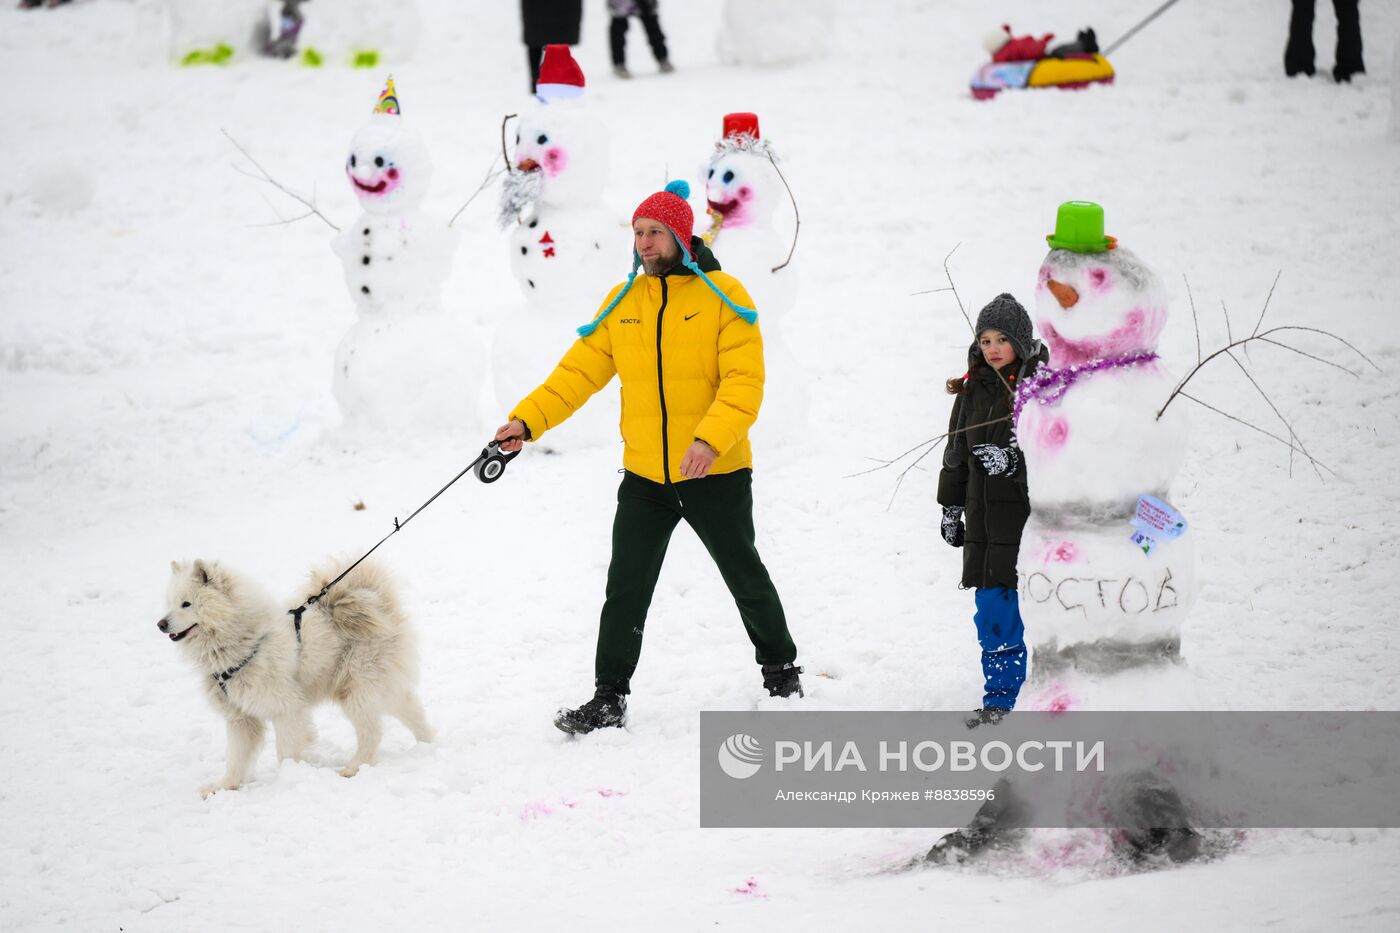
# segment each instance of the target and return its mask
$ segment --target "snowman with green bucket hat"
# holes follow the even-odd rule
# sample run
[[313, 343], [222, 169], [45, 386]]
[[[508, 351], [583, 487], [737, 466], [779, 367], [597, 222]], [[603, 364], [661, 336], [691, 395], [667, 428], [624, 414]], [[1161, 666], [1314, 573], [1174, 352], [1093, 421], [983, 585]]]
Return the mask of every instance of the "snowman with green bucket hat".
[[[1177, 382], [1156, 351], [1168, 314], [1167, 296], [1155, 272], [1105, 231], [1103, 207], [1087, 200], [1061, 203], [1036, 284], [1033, 314], [1037, 331], [1050, 350], [1050, 362], [1018, 387], [1015, 405], [1016, 438], [1029, 476], [1030, 517], [1022, 534], [1017, 569], [1020, 608], [1032, 657], [1018, 710], [1199, 710], [1193, 675], [1181, 657], [1181, 631], [1196, 590], [1195, 544], [1184, 519], [1170, 504], [1171, 486], [1186, 452], [1189, 425], [1180, 406], [1156, 416]], [[1154, 774], [1177, 753], [1173, 748], [1146, 748], [1138, 783], [1084, 789], [1113, 808], [1118, 826], [1146, 826], [1154, 831], [1116, 833], [1113, 845], [1181, 860], [1201, 852], [1201, 833], [1191, 828], [1188, 797]], [[953, 861], [1017, 836], [1004, 825], [1017, 797], [1011, 786], [962, 830], [944, 837], [928, 854], [931, 862]], [[1188, 775], [1191, 763], [1177, 762]]]

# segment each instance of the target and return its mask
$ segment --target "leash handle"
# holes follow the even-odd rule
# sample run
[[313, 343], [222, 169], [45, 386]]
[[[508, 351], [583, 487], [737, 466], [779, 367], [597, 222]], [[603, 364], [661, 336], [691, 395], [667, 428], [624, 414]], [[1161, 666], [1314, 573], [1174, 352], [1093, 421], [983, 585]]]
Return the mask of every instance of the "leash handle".
[[493, 483], [503, 475], [506, 465], [520, 454], [523, 449], [508, 453], [502, 453], [500, 449], [500, 441], [492, 440], [482, 451], [474, 465], [474, 470], [477, 477], [483, 483]]

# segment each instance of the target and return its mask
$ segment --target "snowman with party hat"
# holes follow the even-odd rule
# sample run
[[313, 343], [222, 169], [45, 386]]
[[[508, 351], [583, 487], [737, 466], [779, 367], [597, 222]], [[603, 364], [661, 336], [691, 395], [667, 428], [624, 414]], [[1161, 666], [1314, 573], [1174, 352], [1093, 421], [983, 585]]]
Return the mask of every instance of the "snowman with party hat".
[[420, 211], [434, 169], [425, 143], [404, 119], [392, 76], [387, 81], [366, 124], [353, 135], [345, 165], [346, 176], [364, 212], [332, 241], [332, 248], [341, 260], [346, 284], [356, 308], [356, 320], [338, 346], [332, 387], [347, 424], [375, 430], [413, 426], [461, 429], [476, 424], [483, 362], [478, 340], [464, 320], [443, 310], [441, 291], [449, 275], [456, 239], [445, 223]]
[[792, 199], [777, 167], [777, 155], [771, 143], [762, 136], [757, 113], [735, 112], [724, 115], [721, 134], [704, 168], [708, 228], [701, 234], [703, 241], [714, 249], [725, 270], [742, 281], [764, 315], [765, 366], [768, 374], [764, 405], [765, 416], [754, 428], [755, 437], [782, 442], [796, 439], [805, 432], [811, 402], [807, 376], [782, 337], [782, 321], [796, 303], [799, 279], [792, 260], [794, 237], [778, 230], [774, 217]]
[[[596, 311], [600, 300], [614, 283], [617, 256], [626, 252], [632, 235], [621, 217], [605, 210], [599, 197], [608, 177], [609, 147], [605, 127], [587, 99], [585, 77], [566, 44], [545, 46], [534, 105], [525, 111], [516, 125], [515, 147], [501, 192], [500, 223], [509, 230], [508, 259], [525, 304], [504, 308], [497, 324], [492, 355], [492, 380], [497, 398], [504, 403], [521, 397], [533, 387], [539, 369], [557, 359], [572, 341], [575, 321]], [[610, 396], [596, 399], [551, 436], [550, 446], [590, 446], [616, 437], [619, 404]]]

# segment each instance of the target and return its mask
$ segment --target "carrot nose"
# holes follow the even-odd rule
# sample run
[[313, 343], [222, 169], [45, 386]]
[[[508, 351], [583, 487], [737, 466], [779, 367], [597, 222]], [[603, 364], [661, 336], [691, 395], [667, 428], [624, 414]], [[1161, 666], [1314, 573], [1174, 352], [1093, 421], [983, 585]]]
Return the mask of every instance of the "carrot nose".
[[527, 158], [518, 163], [517, 167], [519, 170], [528, 172], [540, 168], [539, 163], [532, 159]]
[[1050, 278], [1046, 285], [1063, 309], [1067, 310], [1076, 304], [1079, 296], [1074, 288]]

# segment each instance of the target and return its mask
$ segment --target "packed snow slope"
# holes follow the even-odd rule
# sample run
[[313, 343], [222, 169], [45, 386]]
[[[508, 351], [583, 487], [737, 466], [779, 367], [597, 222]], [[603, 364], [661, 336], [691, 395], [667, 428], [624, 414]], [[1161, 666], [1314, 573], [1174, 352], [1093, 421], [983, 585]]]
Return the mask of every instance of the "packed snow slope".
[[[1108, 229], [1159, 271], [1173, 301], [1162, 354], [1179, 373], [1196, 360], [1188, 279], [1207, 351], [1252, 328], [1278, 275], [1266, 322], [1327, 328], [1353, 341], [1384, 373], [1316, 334], [1294, 343], [1358, 376], [1268, 345], [1250, 349], [1252, 372], [1325, 471], [1255, 430], [1194, 405], [1191, 447], [1171, 500], [1191, 518], [1203, 584], [1182, 644], [1209, 703], [1221, 709], [1393, 709], [1400, 705], [1400, 635], [1394, 622], [1400, 552], [1400, 300], [1400, 159], [1389, 86], [1400, 8], [1362, 3], [1368, 74], [1349, 87], [1282, 76], [1286, 4], [1182, 2], [1114, 54], [1118, 83], [1077, 93], [1035, 90], [975, 103], [965, 89], [988, 29], [1120, 36], [1155, 3], [885, 0], [838, 5], [829, 57], [776, 71], [722, 67], [715, 56], [718, 4], [662, 4], [677, 73], [656, 77], [638, 27], [630, 33], [631, 83], [610, 77], [602, 3], [589, 3], [578, 55], [611, 138], [616, 278], [627, 273], [631, 208], [671, 177], [698, 178], [726, 111], [758, 111], [801, 206], [801, 294], [784, 333], [811, 378], [812, 428], [802, 443], [774, 449], [757, 434], [755, 481], [760, 547], [781, 591], [807, 673], [805, 701], [768, 701], [732, 603], [700, 545], [679, 529], [656, 594], [628, 729], [571, 741], [550, 725], [555, 708], [587, 698], [621, 446], [571, 446], [567, 426], [517, 460], [494, 487], [464, 480], [379, 551], [401, 578], [424, 646], [422, 695], [441, 738], [422, 746], [392, 723], [377, 766], [338, 778], [355, 740], [341, 714], [323, 707], [311, 762], [278, 768], [267, 745], [246, 788], [201, 800], [195, 789], [222, 771], [224, 729], [177, 650], [155, 630], [171, 559], [220, 558], [289, 597], [312, 561], [362, 552], [478, 453], [483, 432], [347, 434], [330, 391], [333, 350], [355, 317], [327, 226], [273, 189], [256, 181], [221, 129], [341, 226], [358, 213], [341, 164], [389, 69], [439, 168], [425, 209], [447, 217], [471, 195], [498, 149], [501, 118], [526, 104], [517, 4], [419, 0], [423, 29], [414, 58], [367, 71], [258, 61], [187, 70], [171, 66], [157, 3], [98, 0], [24, 13], [0, 9], [0, 72], [8, 93], [0, 205], [0, 927], [7, 930], [716, 929], [1395, 929], [1400, 920], [1400, 838], [1373, 830], [1256, 832], [1221, 862], [1127, 876], [1073, 861], [1001, 870], [888, 871], [928, 848], [940, 830], [708, 831], [698, 828], [699, 709], [969, 709], [981, 693], [971, 594], [957, 590], [959, 558], [937, 536], [935, 454], [895, 485], [903, 465], [848, 479], [944, 430], [943, 379], [962, 372], [968, 324], [944, 287], [943, 257], [970, 312], [1004, 289], [1028, 302], [1058, 202], [1083, 197], [1105, 204]], [[488, 341], [501, 315], [522, 304], [493, 215], [494, 188], [468, 207], [445, 300]], [[1279, 435], [1288, 432], [1233, 365], [1216, 363], [1192, 384], [1197, 397]], [[1331, 67], [1332, 12], [1318, 12], [1319, 70]]]

